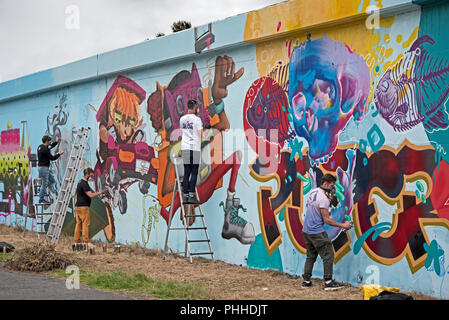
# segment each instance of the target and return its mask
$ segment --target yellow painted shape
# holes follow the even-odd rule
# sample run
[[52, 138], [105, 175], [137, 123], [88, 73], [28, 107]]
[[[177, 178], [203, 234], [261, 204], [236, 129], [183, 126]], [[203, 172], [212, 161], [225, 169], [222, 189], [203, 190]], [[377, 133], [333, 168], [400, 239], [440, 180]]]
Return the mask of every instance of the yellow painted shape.
[[388, 71], [387, 70], [392, 68], [393, 66], [397, 65], [398, 62], [404, 58], [402, 57], [404, 57], [402, 53], [398, 55], [398, 56], [395, 60], [388, 62], [384, 64], [384, 71]]
[[419, 24], [414, 30], [408, 40], [403, 43], [403, 48], [406, 49], [410, 47], [413, 41], [414, 42], [417, 38], [419, 30]]
[[[358, 16], [366, 16], [366, 10], [371, 2], [368, 0], [306, 0], [294, 0], [253, 11], [248, 13], [246, 23], [244, 35], [244, 41], [254, 41], [259, 38], [268, 37], [276, 34], [327, 23], [337, 20]], [[362, 12], [358, 13], [358, 9], [362, 1], [363, 1]], [[279, 30], [277, 30], [279, 22], [281, 24]]]
[[203, 179], [209, 172], [209, 168], [210, 167], [206, 166], [200, 171], [200, 178]]
[[385, 291], [393, 292], [398, 293], [400, 289], [390, 287], [382, 286], [375, 284], [371, 284], [373, 285], [363, 285], [360, 287], [364, 300], [368, 300], [373, 296], [377, 296], [380, 292]]
[[394, 50], [393, 48], [388, 48], [385, 52], [384, 56], [388, 58], [389, 57], [393, 54]]

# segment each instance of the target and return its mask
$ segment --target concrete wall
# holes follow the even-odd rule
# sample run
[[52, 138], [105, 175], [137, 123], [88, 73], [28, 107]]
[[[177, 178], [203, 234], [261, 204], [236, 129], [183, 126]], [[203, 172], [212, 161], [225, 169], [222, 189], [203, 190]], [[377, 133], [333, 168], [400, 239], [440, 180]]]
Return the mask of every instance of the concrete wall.
[[[418, 291], [438, 297], [449, 298], [448, 264], [444, 254], [449, 251], [448, 116], [446, 105], [449, 93], [448, 28], [449, 4], [445, 1], [412, 1], [408, 0], [360, 1], [299, 0], [286, 2], [203, 26], [103, 54], [0, 84], [0, 116], [2, 129], [0, 181], [0, 224], [23, 224], [28, 178], [37, 176], [37, 169], [29, 166], [30, 153], [35, 153], [42, 135], [62, 136], [59, 148], [68, 151], [52, 168], [59, 184], [62, 180], [75, 129], [88, 125], [93, 129], [82, 165], [95, 168], [96, 178], [93, 188], [108, 188], [110, 196], [93, 202], [90, 236], [97, 240], [138, 243], [149, 248], [163, 249], [173, 189], [173, 166], [169, 156], [178, 154], [179, 142], [175, 135], [179, 114], [185, 112], [187, 99], [194, 98], [202, 102], [201, 117], [214, 128], [214, 137], [203, 149], [206, 165], [200, 168], [199, 194], [216, 258], [230, 263], [263, 269], [268, 268], [302, 276], [306, 249], [301, 231], [308, 194], [324, 173], [331, 172], [338, 176], [337, 193], [341, 203], [331, 213], [337, 221], [352, 220], [355, 227], [346, 233], [332, 226], [326, 229], [335, 249], [334, 278], [357, 285], [371, 283]], [[171, 233], [169, 247], [175, 251], [184, 251], [184, 232]], [[241, 207], [235, 207], [230, 220], [234, 227], [227, 229], [225, 209], [232, 197], [240, 199]], [[65, 232], [73, 235], [74, 217], [70, 209], [64, 227]], [[317, 261], [313, 277], [321, 277], [323, 272], [321, 261]], [[181, 226], [178, 203], [173, 225]], [[28, 219], [27, 228], [35, 227], [35, 219]], [[206, 249], [197, 244], [194, 251]], [[54, 189], [49, 196], [57, 198]]]

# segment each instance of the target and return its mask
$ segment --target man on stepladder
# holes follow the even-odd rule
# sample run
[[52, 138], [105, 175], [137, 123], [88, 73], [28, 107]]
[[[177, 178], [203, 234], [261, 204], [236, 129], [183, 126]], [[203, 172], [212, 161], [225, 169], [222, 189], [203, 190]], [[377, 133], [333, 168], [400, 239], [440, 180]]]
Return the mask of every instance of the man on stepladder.
[[104, 190], [99, 192], [93, 192], [88, 183], [89, 180], [93, 182], [94, 176], [94, 172], [92, 168], [88, 168], [83, 171], [84, 176], [83, 177], [78, 184], [76, 190], [75, 214], [76, 216], [76, 225], [74, 235], [74, 240], [76, 244], [80, 244], [80, 234], [82, 231], [83, 238], [83, 242], [88, 244], [91, 247], [89, 236], [90, 214], [89, 209], [90, 211], [91, 198], [97, 197], [105, 192]]
[[201, 204], [195, 196], [195, 191], [199, 165], [201, 158], [201, 141], [203, 125], [201, 118], [196, 115], [198, 111], [198, 106], [196, 100], [189, 100], [187, 105], [188, 109], [188, 113], [184, 115], [180, 118], [180, 127], [182, 131], [182, 137], [181, 148], [184, 171], [183, 183], [184, 203], [187, 204]]
[[50, 162], [58, 159], [65, 151], [59, 151], [56, 155], [52, 155], [50, 151], [53, 148], [61, 141], [61, 137], [58, 137], [57, 141], [50, 144], [52, 138], [46, 135], [41, 138], [43, 143], [38, 147], [37, 152], [38, 157], [39, 177], [42, 181], [42, 183], [39, 195], [39, 203], [48, 205], [51, 203], [44, 199], [47, 188], [56, 182], [53, 176], [50, 171]]
[[333, 272], [334, 254], [333, 245], [324, 228], [325, 224], [349, 230], [353, 225], [349, 222], [340, 223], [330, 218], [329, 206], [332, 204], [335, 208], [338, 204], [338, 199], [335, 195], [335, 189], [336, 177], [330, 174], [325, 174], [321, 180], [321, 186], [312, 190], [309, 195], [307, 202], [307, 206], [303, 229], [302, 231], [305, 242], [307, 253], [304, 270], [302, 287], [312, 287], [311, 279], [313, 266], [319, 254], [323, 261], [324, 272], [325, 290], [337, 290], [343, 287], [343, 285], [333, 280]]

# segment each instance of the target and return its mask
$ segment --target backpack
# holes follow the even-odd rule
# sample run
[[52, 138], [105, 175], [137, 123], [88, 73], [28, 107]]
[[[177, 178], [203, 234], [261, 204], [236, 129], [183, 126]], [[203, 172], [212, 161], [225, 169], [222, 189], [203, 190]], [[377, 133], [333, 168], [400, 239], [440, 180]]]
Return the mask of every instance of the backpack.
[[388, 291], [382, 291], [377, 296], [373, 296], [369, 299], [372, 300], [414, 300], [413, 297], [402, 293], [396, 293]]
[[3, 253], [4, 251], [5, 246], [6, 248], [6, 253], [8, 253], [14, 251], [15, 247], [10, 244], [6, 242], [0, 242], [0, 253]]

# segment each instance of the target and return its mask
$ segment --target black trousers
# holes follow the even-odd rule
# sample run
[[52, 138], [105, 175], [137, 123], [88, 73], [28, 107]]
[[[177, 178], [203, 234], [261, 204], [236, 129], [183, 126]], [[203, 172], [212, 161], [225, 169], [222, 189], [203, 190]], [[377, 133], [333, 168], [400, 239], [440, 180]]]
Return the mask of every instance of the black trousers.
[[182, 156], [184, 168], [183, 187], [183, 191], [186, 196], [189, 193], [195, 193], [196, 184], [199, 166], [200, 160], [200, 152], [191, 150], [182, 150]]

